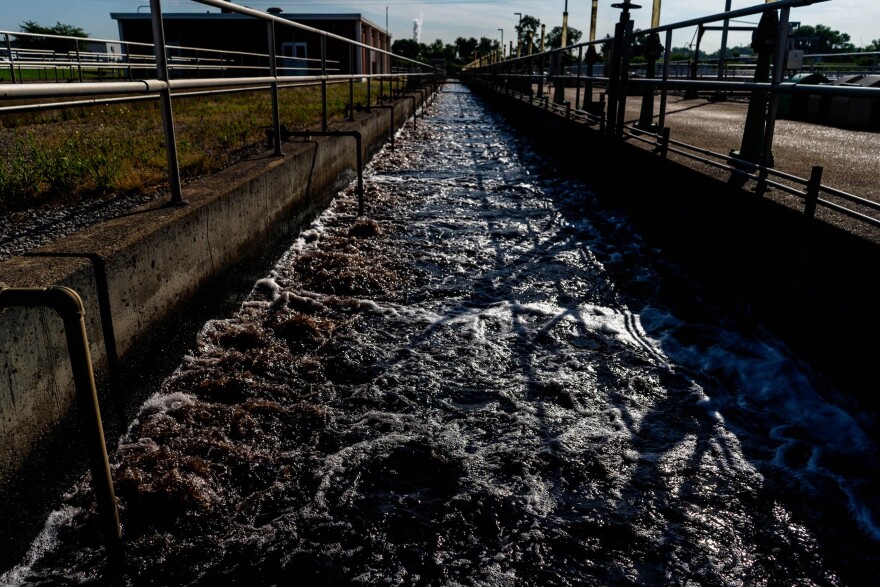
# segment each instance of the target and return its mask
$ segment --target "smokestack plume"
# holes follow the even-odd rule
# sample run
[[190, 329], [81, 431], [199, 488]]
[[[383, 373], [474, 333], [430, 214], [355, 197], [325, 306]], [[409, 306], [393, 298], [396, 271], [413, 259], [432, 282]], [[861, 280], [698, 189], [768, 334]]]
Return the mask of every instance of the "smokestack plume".
[[420, 42], [421, 31], [422, 25], [422, 21], [421, 17], [413, 19], [413, 41]]

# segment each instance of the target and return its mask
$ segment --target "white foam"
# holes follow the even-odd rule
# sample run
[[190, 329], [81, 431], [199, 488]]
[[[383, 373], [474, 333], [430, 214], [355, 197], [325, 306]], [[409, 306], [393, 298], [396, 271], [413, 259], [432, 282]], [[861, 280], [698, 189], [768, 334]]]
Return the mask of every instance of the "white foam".
[[74, 518], [81, 510], [68, 505], [66, 505], [50, 513], [40, 533], [32, 543], [22, 563], [0, 575], [0, 584], [7, 587], [29, 584], [28, 579], [32, 568], [44, 556], [52, 551], [58, 543], [58, 535], [60, 527], [70, 524]]

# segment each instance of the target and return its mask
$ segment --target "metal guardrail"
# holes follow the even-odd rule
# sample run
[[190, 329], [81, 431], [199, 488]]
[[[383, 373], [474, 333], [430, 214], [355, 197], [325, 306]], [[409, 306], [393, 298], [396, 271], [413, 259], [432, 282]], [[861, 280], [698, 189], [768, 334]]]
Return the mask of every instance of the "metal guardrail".
[[[9, 68], [14, 83], [0, 84], [0, 100], [36, 100], [36, 103], [0, 106], [0, 114], [130, 101], [157, 100], [161, 102], [171, 197], [169, 205], [186, 205], [182, 192], [173, 114], [173, 99], [177, 97], [260, 90], [269, 90], [272, 96], [273, 139], [276, 155], [281, 155], [282, 136], [278, 108], [278, 91], [282, 88], [306, 85], [320, 85], [322, 98], [322, 131], [327, 131], [327, 85], [366, 80], [368, 97], [372, 80], [387, 81], [398, 95], [422, 81], [435, 79], [438, 74], [435, 67], [376, 47], [267, 13], [222, 0], [191, 0], [197, 3], [265, 21], [267, 49], [265, 54], [166, 45], [161, 0], [149, 0], [154, 44], [87, 39], [93, 41], [118, 43], [127, 49], [118, 62], [103, 61], [105, 54], [81, 51], [79, 44], [87, 40], [81, 38], [0, 31], [5, 37], [5, 59], [0, 59], [0, 69]], [[320, 58], [297, 58], [295, 67], [284, 62], [285, 58], [276, 54], [275, 31], [276, 26], [290, 27], [317, 37], [322, 41]], [[354, 72], [354, 59], [349, 59], [349, 72], [342, 72], [340, 61], [328, 59], [326, 44], [328, 38], [350, 46], [350, 56], [355, 47], [365, 51], [368, 63], [377, 55], [386, 56], [390, 71], [379, 73]], [[75, 47], [67, 55], [67, 61], [59, 58], [58, 52], [32, 51], [14, 48], [11, 41], [12, 36], [31, 36], [69, 42]], [[71, 74], [61, 78], [78, 83], [58, 83], [45, 80], [22, 83], [22, 71], [29, 67], [42, 72], [66, 70]], [[86, 81], [90, 69], [97, 71], [125, 70], [124, 78], [106, 81]], [[138, 55], [129, 48], [151, 49], [153, 56]], [[142, 79], [133, 79], [136, 71], [155, 76]], [[264, 64], [245, 63], [245, 58], [263, 60]], [[89, 97], [79, 101], [64, 101], [62, 98]], [[354, 104], [349, 104], [349, 111], [354, 112]]]
[[[611, 140], [633, 140], [645, 143], [662, 157], [672, 153], [728, 171], [744, 182], [755, 182], [758, 194], [771, 187], [802, 199], [806, 216], [813, 217], [818, 207], [834, 211], [874, 227], [880, 227], [880, 203], [822, 184], [822, 168], [814, 166], [810, 178], [799, 177], [773, 168], [772, 150], [780, 98], [784, 96], [814, 96], [830, 99], [866, 100], [874, 104], [880, 122], [880, 87], [857, 87], [851, 84], [818, 84], [796, 83], [785, 79], [790, 10], [828, 0], [782, 0], [635, 32], [629, 14], [632, 0], [626, 0], [614, 6], [623, 9], [613, 37], [507, 60], [488, 58], [477, 60], [462, 72], [465, 80], [487, 86], [595, 128]], [[699, 79], [693, 70], [688, 78], [671, 76], [674, 65], [671, 61], [661, 61], [658, 56], [671, 53], [672, 31], [750, 15], [762, 15], [756, 36], [761, 47], [750, 70], [750, 78]], [[749, 110], [743, 133], [742, 149], [722, 154], [670, 139], [665, 123], [668, 93], [679, 90], [692, 97], [735, 93], [749, 98]], [[631, 62], [631, 50], [637, 37], [645, 37], [645, 46], [655, 46], [653, 54], [647, 56], [647, 62], [636, 66], [641, 76], [633, 77], [634, 66]], [[642, 98], [641, 115], [636, 123], [626, 123], [624, 117], [627, 100], [634, 96]], [[611, 44], [611, 50], [600, 75], [593, 75], [593, 67], [599, 60], [596, 47]], [[576, 50], [578, 65], [573, 76], [562, 64], [564, 55], [572, 55]], [[576, 99], [573, 105], [565, 101], [565, 86], [576, 86]], [[594, 101], [592, 86], [600, 86], [608, 103]], [[660, 93], [660, 111], [654, 114], [655, 94]], [[587, 64], [587, 75], [582, 75], [581, 62]], [[655, 74], [655, 66], [663, 67], [660, 76]], [[665, 43], [660, 43], [660, 33], [665, 33]]]

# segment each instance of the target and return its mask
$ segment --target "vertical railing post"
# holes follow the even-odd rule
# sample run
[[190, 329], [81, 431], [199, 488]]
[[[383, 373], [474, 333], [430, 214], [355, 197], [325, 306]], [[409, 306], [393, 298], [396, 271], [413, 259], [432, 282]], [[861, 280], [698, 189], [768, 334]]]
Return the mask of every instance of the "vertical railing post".
[[778, 99], [779, 95], [777, 91], [782, 81], [785, 69], [785, 62], [787, 51], [787, 41], [789, 26], [790, 7], [785, 7], [780, 10], [779, 24], [777, 33], [776, 46], [771, 81], [771, 89], [766, 117], [764, 142], [762, 154], [762, 166], [765, 168], [761, 170], [762, 179], [766, 178], [767, 173], [766, 168], [773, 166], [772, 146], [774, 139], [775, 127], [778, 108]]
[[[770, 152], [764, 150], [767, 144], [767, 124], [769, 113], [769, 97], [767, 91], [751, 91], [742, 137], [741, 147], [739, 151], [731, 151], [731, 157], [753, 164], [764, 164]], [[780, 29], [776, 10], [771, 9], [764, 12], [760, 19], [758, 27], [753, 34], [752, 47], [757, 54], [754, 76], [755, 84], [765, 84], [776, 76], [776, 72], [771, 71], [779, 49], [776, 45], [778, 42]]]
[[355, 72], [354, 55], [354, 46], [349, 44], [349, 109], [348, 107], [349, 113], [348, 121], [354, 121], [354, 79]]
[[75, 47], [75, 51], [77, 62], [78, 78], [80, 82], [84, 81], [82, 66], [81, 54], [80, 53], [79, 42], [77, 39], [74, 43]]
[[578, 63], [577, 67], [576, 90], [575, 100], [574, 102], [575, 108], [581, 103], [580, 99], [581, 89], [582, 59], [583, 61], [583, 45], [578, 48]]
[[164, 32], [161, 10], [161, 0], [150, 0], [157, 78], [165, 83], [165, 87], [160, 92], [170, 184], [172, 193], [170, 205], [186, 205], [182, 197], [181, 183], [173, 116], [170, 82], [165, 45]]
[[542, 53], [538, 60], [538, 97], [543, 99], [544, 93], [544, 77], [543, 73], [544, 67], [544, 57]]
[[16, 83], [15, 67], [14, 67], [12, 46], [11, 44], [10, 35], [7, 33], [5, 33], [5, 40], [9, 61], [9, 66], [11, 77], [12, 82]]
[[372, 73], [372, 69], [369, 65], [371, 62], [371, 56], [370, 49], [367, 49], [365, 52], [366, 61], [365, 68], [369, 70], [367, 74], [367, 89], [366, 104], [365, 111], [369, 113], [371, 110], [371, 104], [372, 96], [371, 89]]
[[363, 216], [365, 212], [364, 207], [365, 206], [364, 201], [365, 194], [364, 193], [363, 174], [364, 164], [363, 166], [362, 138], [360, 133], [356, 131], [355, 135], [356, 142], [356, 162], [358, 170], [357, 189], [359, 216]]
[[671, 29], [666, 32], [664, 54], [665, 54], [662, 78], [664, 82], [661, 91], [660, 109], [658, 123], [659, 128], [662, 129], [665, 127], [665, 121], [668, 96], [668, 88], [666, 84], [668, 82], [670, 71], [670, 55], [672, 40], [672, 31]]
[[272, 20], [267, 20], [267, 29], [269, 56], [269, 74], [273, 78], [270, 87], [272, 105], [273, 125], [274, 147], [274, 156], [282, 156], [282, 140], [280, 124], [279, 99], [278, 90], [276, 48], [275, 29], [275, 22]]
[[662, 158], [665, 159], [668, 157], [668, 153], [670, 137], [670, 129], [667, 127], [660, 127], [660, 141], [657, 150]]
[[810, 218], [814, 218], [816, 212], [819, 196], [819, 191], [821, 184], [821, 180], [823, 172], [823, 167], [819, 166], [812, 166], [811, 175], [808, 182], [806, 193], [804, 215]]
[[326, 34], [321, 34], [321, 74], [322, 78], [321, 83], [322, 107], [322, 131], [328, 131], [327, 106], [327, 74], [326, 65], [327, 61], [326, 48]]

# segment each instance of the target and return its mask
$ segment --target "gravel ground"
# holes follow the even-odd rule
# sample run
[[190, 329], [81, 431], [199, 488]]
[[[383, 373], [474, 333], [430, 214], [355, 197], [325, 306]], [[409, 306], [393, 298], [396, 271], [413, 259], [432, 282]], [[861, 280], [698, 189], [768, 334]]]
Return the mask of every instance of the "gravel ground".
[[135, 208], [162, 197], [163, 193], [158, 190], [152, 194], [116, 196], [101, 200], [62, 205], [47, 205], [37, 208], [5, 214], [0, 220], [0, 261], [28, 252], [57, 239], [88, 227], [99, 222], [125, 214]]
[[[0, 262], [13, 256], [20, 255], [38, 248], [53, 241], [103, 221], [129, 213], [133, 210], [152, 202], [159, 202], [170, 198], [170, 190], [166, 184], [140, 193], [107, 196], [102, 199], [69, 203], [48, 203], [35, 208], [6, 213], [0, 219]], [[242, 149], [230, 156], [231, 165], [264, 151], [264, 144], [257, 144], [248, 148]], [[184, 193], [187, 184], [197, 181], [199, 176], [183, 177]], [[0, 153], [5, 152], [0, 138]]]

